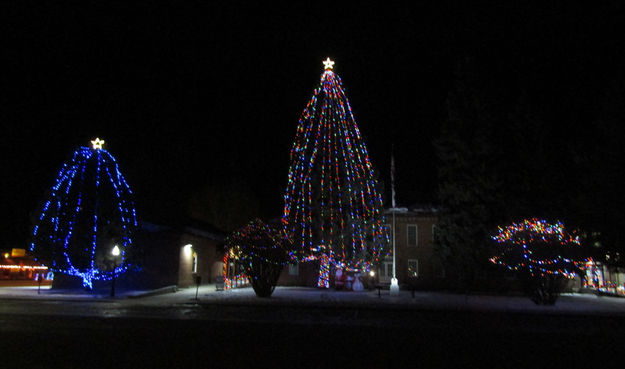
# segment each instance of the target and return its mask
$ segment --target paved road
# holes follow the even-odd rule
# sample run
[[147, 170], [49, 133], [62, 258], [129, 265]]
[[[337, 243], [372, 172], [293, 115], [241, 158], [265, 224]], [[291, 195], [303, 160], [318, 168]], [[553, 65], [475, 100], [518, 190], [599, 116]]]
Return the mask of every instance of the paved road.
[[359, 306], [248, 305], [183, 302], [156, 305], [143, 301], [76, 301], [0, 300], [0, 354], [3, 364], [29, 368], [154, 367], [217, 368], [232, 367], [337, 367], [379, 368], [392, 367], [466, 367], [470, 362], [499, 368], [527, 366], [538, 367], [569, 367], [591, 362], [595, 364], [624, 363], [625, 318], [621, 316], [510, 313], [506, 312], [442, 311], [407, 308], [371, 309]]

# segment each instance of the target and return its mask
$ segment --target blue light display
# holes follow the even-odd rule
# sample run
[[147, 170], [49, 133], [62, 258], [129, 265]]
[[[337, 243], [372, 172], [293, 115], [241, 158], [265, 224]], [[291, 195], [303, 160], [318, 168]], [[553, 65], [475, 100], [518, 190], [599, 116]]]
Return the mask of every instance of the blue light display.
[[[70, 161], [63, 164], [37, 222], [33, 230], [30, 250], [36, 258], [47, 263], [51, 271], [80, 277], [84, 286], [92, 290], [94, 280], [108, 280], [131, 269], [132, 235], [137, 226], [136, 213], [132, 198], [132, 191], [120, 171], [116, 159], [108, 152], [100, 147], [104, 142], [97, 139], [93, 142], [93, 148], [81, 147], [75, 151]], [[112, 262], [111, 252], [115, 244], [121, 251], [117, 261]]]

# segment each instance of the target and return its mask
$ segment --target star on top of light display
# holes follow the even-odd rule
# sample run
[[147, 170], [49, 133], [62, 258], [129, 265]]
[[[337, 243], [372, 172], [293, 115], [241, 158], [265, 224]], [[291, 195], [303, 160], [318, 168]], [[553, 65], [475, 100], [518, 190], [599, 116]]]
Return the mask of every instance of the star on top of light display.
[[327, 70], [332, 70], [335, 63], [336, 62], [332, 61], [329, 57], [323, 62], [326, 71]]
[[95, 149], [102, 149], [102, 145], [106, 142], [104, 140], [100, 140], [99, 138], [94, 139], [96, 140], [91, 141], [94, 150]]

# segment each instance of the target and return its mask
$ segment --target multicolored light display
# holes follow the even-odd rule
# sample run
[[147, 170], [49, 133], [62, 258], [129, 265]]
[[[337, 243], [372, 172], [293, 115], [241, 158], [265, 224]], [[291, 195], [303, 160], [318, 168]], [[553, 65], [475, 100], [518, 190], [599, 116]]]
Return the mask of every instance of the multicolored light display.
[[511, 270], [527, 269], [531, 275], [541, 275], [552, 274], [561, 275], [568, 278], [574, 278], [577, 271], [581, 270], [590, 259], [586, 258], [579, 260], [569, 255], [577, 253], [575, 249], [581, 246], [579, 236], [568, 233], [561, 222], [552, 223], [534, 218], [518, 223], [514, 223], [505, 227], [499, 227], [498, 234], [491, 237], [502, 247], [501, 254], [490, 259], [492, 263], [504, 266]]
[[300, 262], [314, 260], [321, 260], [319, 287], [328, 287], [329, 265], [350, 270], [367, 271], [384, 256], [389, 242], [388, 233], [384, 226], [383, 202], [365, 144], [354, 118], [349, 101], [343, 89], [341, 79], [332, 71], [334, 63], [329, 58], [324, 62], [325, 68], [320, 84], [315, 90], [300, 118], [293, 146], [291, 150], [288, 182], [284, 197], [285, 205], [282, 220], [285, 230], [295, 241], [295, 250], [291, 254], [292, 259]]
[[243, 272], [238, 270], [242, 269], [238, 264], [238, 256], [239, 250], [230, 249], [224, 254], [223, 261], [223, 267], [222, 272], [224, 279], [224, 289], [228, 290], [238, 286], [245, 286], [249, 284], [249, 279], [247, 275]]
[[[93, 148], [81, 147], [75, 151], [70, 161], [63, 165], [52, 188], [36, 225], [33, 230], [30, 250], [39, 259], [45, 260], [51, 271], [80, 277], [84, 286], [91, 289], [95, 280], [111, 280], [114, 276], [126, 272], [131, 266], [127, 259], [127, 253], [132, 245], [132, 233], [137, 226], [136, 213], [132, 199], [132, 192], [120, 171], [116, 160], [110, 153], [102, 148], [103, 141], [98, 138], [92, 142]], [[119, 259], [115, 262], [115, 269], [106, 266], [115, 245], [120, 249]]]
[[227, 238], [226, 243], [228, 247], [223, 259], [223, 273], [226, 289], [232, 288], [233, 285], [246, 284], [249, 277], [253, 275], [255, 263], [272, 264], [282, 266], [287, 263], [285, 247], [290, 241], [281, 229], [275, 229], [258, 219], [255, 219], [248, 224], [235, 232]]

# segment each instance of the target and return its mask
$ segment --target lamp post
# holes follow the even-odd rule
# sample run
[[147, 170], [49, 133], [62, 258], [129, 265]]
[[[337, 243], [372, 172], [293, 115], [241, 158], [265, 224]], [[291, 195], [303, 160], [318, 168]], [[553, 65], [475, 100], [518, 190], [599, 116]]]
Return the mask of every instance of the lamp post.
[[117, 258], [120, 254], [120, 250], [118, 246], [116, 244], [112, 249], [111, 253], [113, 257], [113, 272], [111, 290], [111, 297], [115, 297], [115, 290], [116, 274], [117, 262]]

